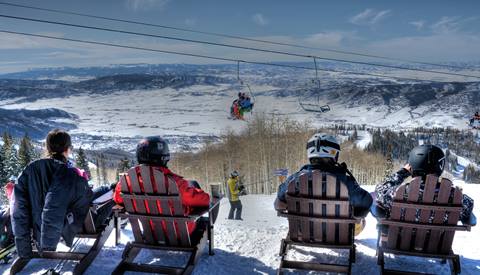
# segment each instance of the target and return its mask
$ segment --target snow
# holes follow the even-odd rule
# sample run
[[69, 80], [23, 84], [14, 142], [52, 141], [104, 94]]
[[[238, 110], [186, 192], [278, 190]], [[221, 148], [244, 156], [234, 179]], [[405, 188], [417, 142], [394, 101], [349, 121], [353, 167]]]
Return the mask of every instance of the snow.
[[372, 137], [369, 131], [358, 131], [358, 139], [356, 142], [356, 146], [361, 149], [365, 149], [367, 146], [367, 145], [371, 143], [372, 139]]
[[[226, 220], [229, 208], [228, 201], [222, 200], [218, 219], [215, 225], [215, 256], [209, 256], [205, 252], [196, 267], [193, 274], [275, 274], [281, 260], [278, 255], [281, 239], [287, 236], [288, 224], [286, 218], [278, 217], [273, 207], [274, 195], [248, 195], [242, 197], [243, 211], [243, 221]], [[356, 237], [357, 259], [353, 267], [353, 274], [379, 274], [375, 253], [377, 234], [375, 219], [370, 215], [366, 219], [366, 226], [362, 233]], [[478, 246], [480, 239], [480, 226], [472, 228], [471, 232], [456, 232], [453, 251], [461, 255], [462, 275], [469, 274], [480, 274], [480, 250]], [[131, 230], [128, 225], [122, 232], [120, 246], [114, 247], [114, 234], [112, 234], [101, 252], [85, 274], [110, 274], [120, 260], [123, 249], [126, 243], [133, 238]], [[438, 260], [410, 257], [386, 257], [387, 267], [413, 271], [423, 271], [428, 265], [428, 272], [435, 274], [450, 274], [448, 265], [441, 265]], [[339, 260], [338, 255], [345, 255], [337, 251], [326, 249], [314, 249], [299, 247], [287, 257], [291, 259], [313, 261], [335, 261]], [[155, 252], [146, 251], [139, 254], [137, 261], [152, 263], [159, 262], [172, 265], [180, 264], [186, 260], [186, 255], [181, 253]], [[24, 274], [38, 274], [57, 264], [50, 261], [40, 260], [35, 260], [24, 269]], [[454, 183], [462, 187], [465, 193], [471, 196], [476, 202], [480, 201], [480, 186], [465, 183], [456, 179]], [[72, 270], [71, 262], [63, 265], [63, 271], [69, 274], [68, 270]], [[8, 274], [8, 266], [2, 266], [3, 274]], [[475, 207], [474, 214], [480, 216], [479, 208]], [[372, 191], [374, 186], [366, 186], [367, 191]]]

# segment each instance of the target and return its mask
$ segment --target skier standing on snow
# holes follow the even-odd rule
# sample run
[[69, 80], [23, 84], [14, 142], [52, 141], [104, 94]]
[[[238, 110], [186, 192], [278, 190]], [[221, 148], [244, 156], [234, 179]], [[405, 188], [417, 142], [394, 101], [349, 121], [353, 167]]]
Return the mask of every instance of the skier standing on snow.
[[[373, 201], [371, 195], [365, 190], [360, 187], [356, 180], [348, 169], [345, 163], [338, 164], [338, 159], [340, 151], [340, 145], [334, 136], [321, 133], [317, 133], [307, 142], [307, 154], [310, 164], [305, 165], [296, 173], [288, 177], [286, 181], [282, 183], [279, 187], [276, 200], [274, 205], [276, 210], [287, 210], [286, 195], [288, 188], [288, 183], [297, 178], [303, 173], [314, 170], [318, 170], [334, 174], [338, 176], [346, 176], [346, 186], [348, 190], [349, 198], [350, 202], [354, 209], [354, 216], [364, 219], [368, 213]], [[357, 235], [363, 230], [364, 221], [354, 230]], [[299, 193], [298, 179], [295, 187], [295, 192]]]
[[[388, 218], [392, 206], [393, 198], [396, 190], [409, 176], [422, 178], [422, 182], [420, 186], [420, 192], [423, 192], [426, 175], [433, 174], [440, 177], [443, 172], [445, 163], [445, 155], [441, 149], [434, 145], [421, 145], [412, 149], [409, 154], [408, 163], [401, 169], [387, 178], [385, 182], [377, 185], [375, 189], [376, 193], [376, 200], [379, 207], [386, 212], [384, 213]], [[463, 193], [463, 207], [460, 218], [464, 222], [468, 222], [473, 209], [473, 199]]]
[[233, 171], [230, 176], [230, 177], [227, 182], [227, 188], [228, 196], [230, 204], [231, 207], [229, 212], [228, 219], [242, 220], [241, 216], [242, 210], [242, 204], [239, 197], [240, 193], [241, 193], [240, 188], [239, 174], [237, 171]]

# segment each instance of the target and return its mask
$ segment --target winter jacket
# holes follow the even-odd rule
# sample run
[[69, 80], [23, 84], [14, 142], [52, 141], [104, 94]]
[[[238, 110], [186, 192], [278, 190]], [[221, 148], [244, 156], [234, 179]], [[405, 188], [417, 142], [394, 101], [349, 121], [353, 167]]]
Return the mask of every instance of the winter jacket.
[[32, 253], [32, 246], [31, 233], [39, 251], [46, 250], [55, 250], [61, 235], [68, 246], [72, 245], [75, 235], [82, 230], [83, 225], [92, 197], [92, 192], [88, 185], [87, 180], [78, 174], [77, 170], [60, 161], [52, 159], [42, 159], [30, 163], [21, 174], [14, 188], [12, 214], [12, 222], [17, 252], [20, 257], [30, 257]]
[[[403, 168], [398, 171], [390, 176], [387, 177], [385, 182], [377, 185], [375, 189], [376, 197], [377, 204], [384, 210], [387, 217], [389, 216], [393, 201], [393, 199], [396, 189], [411, 175], [409, 171]], [[460, 218], [460, 220], [464, 221], [468, 221], [472, 212], [473, 208], [473, 199], [463, 193], [463, 206]], [[423, 194], [424, 182], [423, 179], [420, 185], [420, 192]]]
[[[181, 196], [182, 202], [184, 209], [184, 215], [190, 215], [196, 210], [200, 208], [204, 208], [209, 207], [210, 203], [210, 198], [209, 194], [205, 192], [201, 189], [193, 186], [186, 180], [182, 177], [173, 173], [168, 168], [159, 166], [154, 168], [162, 172], [165, 176], [170, 177], [176, 182], [179, 192]], [[118, 205], [123, 205], [123, 200], [121, 196], [121, 185], [119, 181], [115, 187], [114, 200]], [[187, 224], [190, 235], [193, 232], [196, 226], [195, 223], [189, 223]], [[142, 190], [143, 188], [143, 183], [139, 176], [139, 183]], [[129, 181], [126, 182], [131, 193], [132, 189]], [[140, 166], [135, 167], [137, 173], [140, 173]], [[168, 180], [164, 182], [168, 185]]]
[[238, 178], [229, 178], [227, 182], [228, 192], [230, 202], [239, 201], [239, 194], [240, 192], [238, 184]]
[[251, 98], [247, 98], [240, 101], [240, 107], [246, 111], [250, 111], [250, 110], [253, 106], [253, 104], [250, 99]]
[[[349, 197], [350, 202], [354, 209], [354, 217], [365, 217], [368, 213], [373, 201], [371, 195], [365, 190], [360, 187], [355, 178], [351, 174], [348, 170], [345, 163], [339, 164], [335, 163], [335, 165], [315, 165], [309, 164], [304, 166], [297, 172], [288, 177], [285, 182], [280, 185], [278, 190], [277, 197], [281, 202], [286, 202], [286, 194], [288, 190], [288, 183], [294, 179], [299, 177], [301, 173], [308, 171], [317, 170], [334, 174], [340, 176], [346, 175], [346, 186], [348, 191]], [[295, 181], [295, 191], [298, 195], [299, 191], [298, 181]]]

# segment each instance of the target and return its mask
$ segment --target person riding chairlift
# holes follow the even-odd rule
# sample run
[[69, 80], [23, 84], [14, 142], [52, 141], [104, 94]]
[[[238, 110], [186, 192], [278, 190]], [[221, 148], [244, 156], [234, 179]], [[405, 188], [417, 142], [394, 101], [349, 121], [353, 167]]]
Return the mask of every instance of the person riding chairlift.
[[240, 92], [239, 94], [238, 92], [238, 98], [233, 101], [230, 111], [233, 118], [244, 120], [244, 113], [246, 112], [250, 112], [252, 109], [254, 104], [251, 101], [250, 97], [249, 97], [244, 93]]

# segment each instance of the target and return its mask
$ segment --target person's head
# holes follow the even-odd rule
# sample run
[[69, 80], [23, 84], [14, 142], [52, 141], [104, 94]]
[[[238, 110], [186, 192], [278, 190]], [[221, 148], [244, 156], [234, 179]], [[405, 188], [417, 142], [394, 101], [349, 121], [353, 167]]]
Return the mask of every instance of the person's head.
[[239, 175], [238, 171], [235, 170], [231, 172], [230, 176], [231, 178], [235, 178], [239, 177]]
[[66, 131], [58, 129], [54, 129], [48, 133], [45, 144], [46, 146], [46, 150], [48, 157], [56, 159], [62, 161], [66, 162], [73, 148], [70, 135]]
[[443, 151], [438, 146], [432, 145], [421, 145], [412, 149], [409, 154], [408, 162], [412, 168], [412, 176], [425, 176], [429, 174], [434, 174], [440, 176], [444, 170], [445, 160], [445, 155]]
[[164, 139], [159, 136], [152, 136], [142, 139], [137, 145], [136, 152], [137, 160], [139, 164], [153, 165], [158, 166], [167, 167], [167, 164], [170, 159], [170, 155], [168, 143]]
[[333, 162], [337, 162], [339, 157], [340, 149], [340, 144], [334, 136], [322, 133], [316, 133], [308, 140], [306, 148], [307, 152], [307, 156], [311, 164], [319, 164]]

